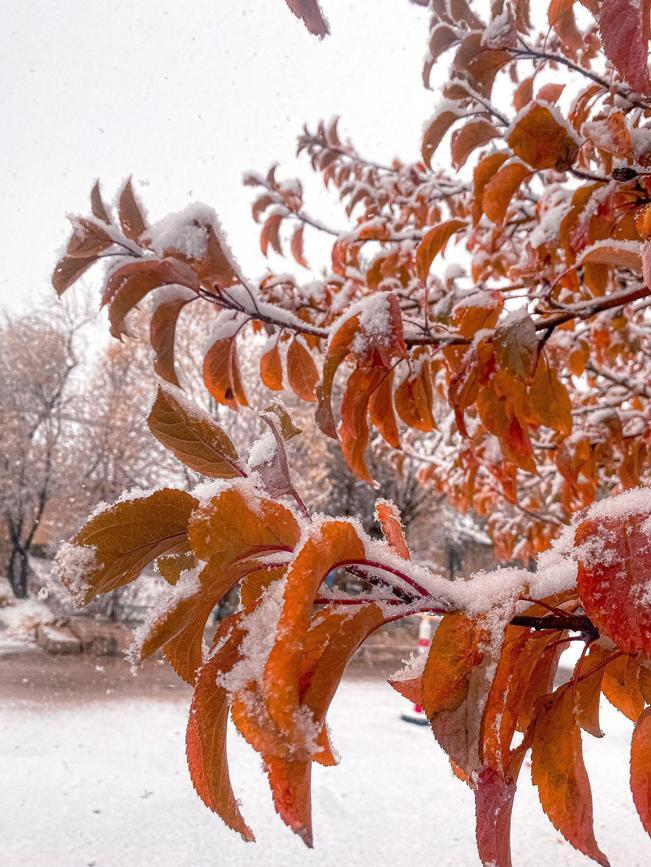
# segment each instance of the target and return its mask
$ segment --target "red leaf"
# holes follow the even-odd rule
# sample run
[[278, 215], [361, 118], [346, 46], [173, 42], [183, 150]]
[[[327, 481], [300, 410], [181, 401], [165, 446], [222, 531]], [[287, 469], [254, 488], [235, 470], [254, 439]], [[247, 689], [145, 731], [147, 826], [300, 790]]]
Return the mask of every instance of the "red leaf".
[[[640, 651], [651, 655], [651, 607], [646, 599], [649, 591], [649, 574], [651, 570], [651, 549], [647, 527], [651, 511], [642, 495], [639, 511], [608, 516], [608, 500], [602, 505], [606, 513], [601, 517], [594, 515], [578, 525], [575, 536], [575, 549], [579, 564], [577, 581], [580, 597], [588, 615], [603, 634], [610, 638], [625, 653], [634, 654]], [[637, 492], [623, 496], [635, 498]]]
[[319, 380], [319, 374], [313, 357], [302, 337], [296, 337], [291, 340], [287, 353], [287, 377], [290, 386], [297, 396], [303, 400], [310, 402], [317, 402], [316, 387]]
[[647, 707], [640, 716], [634, 729], [631, 746], [631, 766], [630, 782], [634, 802], [642, 823], [647, 833], [651, 836], [651, 707]]
[[633, 0], [603, 0], [599, 16], [599, 26], [605, 54], [634, 90], [648, 94], [651, 90], [647, 62], [649, 29], [647, 24], [650, 12], [648, 0], [637, 2]]

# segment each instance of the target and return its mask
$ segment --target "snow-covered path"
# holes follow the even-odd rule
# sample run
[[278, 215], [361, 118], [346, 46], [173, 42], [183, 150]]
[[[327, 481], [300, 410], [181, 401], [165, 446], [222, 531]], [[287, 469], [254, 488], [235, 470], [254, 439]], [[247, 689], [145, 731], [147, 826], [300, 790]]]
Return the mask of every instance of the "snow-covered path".
[[[257, 756], [238, 738], [232, 744], [232, 777], [246, 817], [259, 841], [248, 845], [226, 829], [195, 797], [185, 767], [183, 739], [186, 702], [114, 699], [58, 709], [21, 703], [0, 708], [0, 861], [3, 867], [236, 867], [257, 864], [267, 867], [389, 867], [415, 864], [448, 867], [479, 864], [474, 850], [472, 796], [462, 783], [453, 778], [446, 759], [428, 730], [399, 720], [405, 702], [379, 681], [345, 680], [330, 712], [334, 741], [343, 758], [339, 768], [316, 768], [313, 794], [315, 849], [310, 852], [275, 818]], [[651, 844], [638, 823], [628, 789], [628, 747], [631, 725], [607, 706], [603, 715], [606, 740], [585, 739], [587, 759], [595, 797], [596, 837], [614, 867], [640, 867], [651, 864]], [[565, 844], [543, 816], [525, 773], [514, 812], [514, 867], [592, 864]]]

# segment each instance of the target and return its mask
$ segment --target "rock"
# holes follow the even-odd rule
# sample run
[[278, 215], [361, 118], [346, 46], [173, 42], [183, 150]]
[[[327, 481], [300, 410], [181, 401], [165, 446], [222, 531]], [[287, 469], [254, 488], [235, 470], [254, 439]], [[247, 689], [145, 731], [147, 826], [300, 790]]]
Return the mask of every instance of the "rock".
[[39, 645], [48, 652], [54, 654], [74, 654], [81, 653], [82, 647], [80, 640], [77, 637], [67, 626], [54, 624], [55, 623], [45, 624], [41, 623], [36, 628], [36, 638]]
[[83, 652], [98, 656], [119, 655], [127, 650], [132, 642], [132, 631], [123, 624], [112, 621], [83, 616], [69, 618], [68, 625], [69, 629], [80, 642]]

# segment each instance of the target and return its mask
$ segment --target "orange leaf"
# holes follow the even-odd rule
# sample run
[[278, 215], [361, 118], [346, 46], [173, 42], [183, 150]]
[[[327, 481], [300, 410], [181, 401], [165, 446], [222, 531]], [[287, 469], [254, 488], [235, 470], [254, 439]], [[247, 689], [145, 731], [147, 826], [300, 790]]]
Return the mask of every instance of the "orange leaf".
[[292, 550], [299, 540], [300, 530], [297, 521], [289, 510], [280, 504], [249, 491], [233, 487], [222, 490], [209, 500], [202, 503], [192, 516], [188, 532], [191, 545], [196, 557], [205, 561], [219, 557], [225, 560], [236, 557], [241, 560], [248, 556], [281, 550]]
[[361, 479], [370, 483], [372, 479], [365, 462], [364, 456], [369, 440], [369, 429], [367, 414], [371, 394], [379, 387], [386, 374], [385, 368], [377, 367], [355, 369], [348, 380], [341, 405], [341, 420], [338, 431], [343, 456], [351, 470]]
[[452, 164], [457, 169], [461, 168], [466, 162], [472, 151], [494, 138], [499, 137], [499, 133], [491, 123], [484, 119], [471, 121], [453, 133], [451, 142]]
[[431, 169], [431, 160], [443, 137], [453, 123], [460, 118], [457, 112], [446, 109], [436, 114], [431, 120], [424, 134], [422, 145], [422, 153], [423, 159], [426, 165]]
[[392, 549], [402, 558], [407, 560], [410, 559], [410, 554], [404, 533], [400, 513], [396, 505], [392, 502], [388, 500], [377, 500], [375, 507], [375, 516], [381, 527], [384, 538]]
[[401, 420], [409, 427], [425, 432], [429, 432], [436, 429], [437, 425], [432, 412], [433, 396], [433, 389], [429, 361], [426, 350], [424, 356], [418, 359], [416, 366], [417, 372], [403, 380], [394, 395], [396, 410]]
[[291, 251], [294, 258], [298, 264], [305, 268], [310, 267], [305, 259], [304, 254], [303, 231], [304, 227], [302, 224], [293, 232], [291, 243]]
[[454, 218], [439, 224], [428, 231], [420, 242], [416, 252], [416, 267], [419, 278], [424, 281], [428, 274], [432, 263], [437, 254], [443, 250], [451, 236], [467, 226], [463, 219]]
[[487, 183], [483, 191], [482, 201], [483, 211], [489, 219], [495, 223], [502, 223], [506, 215], [511, 199], [524, 180], [531, 174], [531, 170], [520, 161], [509, 161], [505, 166], [495, 173]]
[[560, 123], [549, 106], [539, 102], [533, 102], [520, 114], [516, 123], [511, 127], [507, 141], [516, 156], [536, 170], [555, 168], [561, 170], [569, 168], [576, 157], [579, 145], [575, 137], [566, 125]]
[[615, 658], [605, 667], [602, 682], [602, 691], [611, 704], [617, 708], [633, 722], [637, 720], [644, 707], [644, 698], [639, 683], [639, 661], [635, 656], [623, 655]]
[[389, 370], [379, 386], [372, 392], [369, 402], [369, 414], [372, 423], [387, 443], [394, 449], [400, 449], [400, 438], [396, 416], [393, 391], [394, 375], [393, 370]]
[[580, 730], [576, 720], [571, 687], [556, 693], [542, 704], [536, 719], [532, 743], [532, 782], [537, 786], [542, 807], [555, 828], [578, 850], [602, 865], [608, 867], [608, 861], [599, 848], [594, 836], [591, 789], [583, 760]]
[[630, 783], [634, 802], [641, 821], [647, 833], [651, 836], [651, 707], [647, 707], [639, 717], [632, 736], [630, 770]]
[[293, 337], [287, 352], [287, 374], [289, 385], [300, 399], [310, 402], [316, 402], [316, 386], [319, 381], [319, 374], [312, 354], [301, 337]]
[[183, 552], [188, 546], [188, 521], [197, 501], [187, 491], [165, 488], [151, 494], [119, 501], [92, 517], [70, 542], [63, 543], [55, 560], [56, 574], [78, 603], [86, 604], [99, 595], [122, 587], [134, 580], [149, 563], [164, 554]]
[[473, 225], [477, 226], [484, 212], [484, 192], [487, 186], [496, 174], [499, 168], [506, 162], [508, 155], [503, 152], [496, 152], [490, 154], [479, 161], [474, 170], [473, 175], [473, 198], [472, 209]]
[[569, 395], [566, 387], [560, 380], [556, 371], [548, 366], [542, 355], [538, 361], [526, 399], [526, 416], [528, 421], [534, 424], [542, 424], [566, 436], [571, 433], [573, 424], [572, 419], [572, 407]]
[[190, 711], [186, 736], [186, 753], [192, 782], [198, 794], [207, 807], [219, 815], [227, 826], [238, 832], [247, 841], [254, 841], [253, 834], [243, 820], [233, 793], [229, 774], [226, 747], [226, 735], [229, 706], [227, 692], [216, 683], [216, 674], [231, 670], [239, 658], [239, 649], [244, 633], [240, 626], [240, 616], [236, 614], [222, 623], [215, 638], [223, 642], [199, 674]]
[[353, 341], [359, 332], [360, 326], [359, 315], [355, 315], [346, 319], [333, 334], [329, 341], [323, 367], [323, 376], [321, 385], [317, 388], [318, 404], [315, 418], [322, 432], [328, 436], [336, 439], [336, 431], [332, 407], [332, 390], [337, 369], [351, 351]]
[[203, 376], [206, 387], [214, 399], [219, 403], [227, 406], [232, 409], [237, 409], [238, 405], [243, 406], [249, 406], [243, 387], [238, 363], [236, 341], [236, 335], [215, 340], [205, 353], [203, 363]]
[[170, 387], [160, 385], [153, 405], [147, 420], [150, 431], [156, 438], [189, 468], [205, 476], [220, 478], [233, 478], [245, 475], [237, 452], [230, 439], [220, 426], [201, 408]]
[[283, 389], [282, 364], [278, 342], [274, 342], [272, 346], [263, 353], [260, 359], [260, 376], [264, 385], [271, 390], [275, 391], [279, 391]]
[[351, 524], [343, 520], [328, 520], [313, 527], [298, 551], [288, 570], [281, 611], [276, 632], [277, 637], [266, 664], [263, 689], [268, 713], [291, 743], [301, 744], [300, 720], [297, 716], [300, 705], [300, 667], [314, 599], [318, 589], [330, 570], [342, 564], [365, 559], [364, 544]]
[[[649, 585], [648, 578], [651, 567], [651, 554], [648, 529], [649, 509], [642, 495], [636, 511], [608, 514], [608, 500], [604, 501], [602, 518], [598, 512], [578, 525], [575, 535], [575, 549], [579, 564], [577, 581], [580, 597], [587, 613], [601, 632], [615, 642], [619, 650], [633, 654], [641, 651], [651, 655], [651, 608], [645, 600]], [[632, 498], [633, 509], [637, 508], [635, 498], [638, 491], [622, 496]]]

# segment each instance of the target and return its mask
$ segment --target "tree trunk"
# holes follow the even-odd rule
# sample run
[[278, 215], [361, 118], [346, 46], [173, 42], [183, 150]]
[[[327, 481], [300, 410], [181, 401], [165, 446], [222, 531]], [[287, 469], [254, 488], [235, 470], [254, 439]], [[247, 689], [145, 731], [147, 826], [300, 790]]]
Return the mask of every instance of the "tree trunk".
[[21, 600], [27, 597], [28, 557], [26, 551], [18, 547], [14, 547], [11, 554], [8, 565], [8, 580], [15, 596]]

